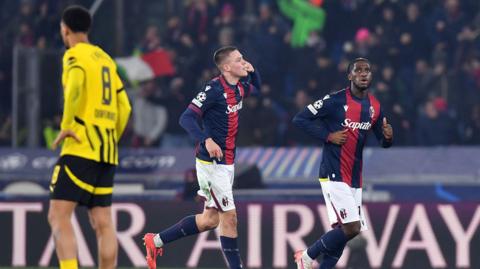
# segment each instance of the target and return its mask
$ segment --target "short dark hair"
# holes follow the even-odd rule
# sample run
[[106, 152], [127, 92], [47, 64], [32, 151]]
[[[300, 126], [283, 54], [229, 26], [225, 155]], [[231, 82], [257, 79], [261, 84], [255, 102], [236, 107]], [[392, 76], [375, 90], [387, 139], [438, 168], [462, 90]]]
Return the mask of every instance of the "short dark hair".
[[68, 7], [63, 11], [62, 18], [63, 23], [67, 26], [74, 32], [79, 32], [88, 33], [92, 22], [92, 18], [88, 10], [81, 6], [73, 5]]
[[238, 50], [236, 47], [232, 46], [225, 46], [216, 50], [213, 57], [215, 64], [216, 64], [218, 68], [220, 64], [227, 58], [230, 53], [236, 50]]
[[354, 60], [349, 63], [347, 70], [347, 74], [350, 74], [355, 64], [355, 63], [363, 61], [363, 62], [367, 62], [370, 66], [370, 62], [369, 60], [365, 58], [359, 57], [360, 58], [355, 58]]

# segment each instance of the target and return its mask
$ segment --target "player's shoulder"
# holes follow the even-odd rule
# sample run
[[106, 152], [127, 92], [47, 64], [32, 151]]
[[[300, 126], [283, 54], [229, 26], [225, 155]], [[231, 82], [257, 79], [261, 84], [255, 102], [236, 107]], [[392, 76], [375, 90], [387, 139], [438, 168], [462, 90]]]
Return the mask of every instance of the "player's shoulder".
[[321, 101], [320, 100], [323, 102], [331, 103], [341, 99], [344, 98], [345, 94], [344, 89], [341, 90], [332, 92], [331, 92], [320, 97], [317, 101]]
[[376, 97], [372, 92], [369, 92], [368, 95], [369, 98], [372, 103], [380, 105], [380, 102], [379, 101]]
[[102, 47], [97, 46], [93, 46], [93, 54], [94, 54], [98, 55], [96, 56], [103, 59], [115, 65], [115, 62], [110, 55], [101, 48]]
[[81, 57], [76, 51], [72, 49], [67, 49], [69, 50], [65, 51], [63, 58], [63, 62], [64, 66], [72, 66], [78, 64]]
[[80, 65], [85, 61], [86, 55], [88, 55], [87, 49], [88, 51], [89, 47], [85, 46], [87, 44], [78, 44], [73, 47], [66, 50], [63, 57], [63, 64], [68, 67], [69, 66]]
[[216, 77], [210, 80], [206, 83], [201, 91], [205, 92], [209, 92], [211, 94], [219, 94], [224, 92], [222, 84], [219, 78], [220, 77]]
[[347, 90], [346, 88], [342, 88], [344, 89], [334, 91], [328, 94], [327, 95], [331, 98], [333, 99], [331, 100], [341, 99], [345, 98]]

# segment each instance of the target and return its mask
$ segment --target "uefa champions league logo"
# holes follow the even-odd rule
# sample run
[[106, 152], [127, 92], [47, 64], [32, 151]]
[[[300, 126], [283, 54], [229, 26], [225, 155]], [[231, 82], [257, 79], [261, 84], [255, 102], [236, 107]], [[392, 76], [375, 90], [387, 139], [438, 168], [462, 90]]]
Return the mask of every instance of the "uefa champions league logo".
[[314, 104], [314, 108], [318, 110], [319, 109], [323, 106], [323, 101], [321, 100], [317, 100]]
[[204, 102], [205, 101], [207, 97], [205, 92], [200, 92], [196, 97], [197, 100], [201, 102]]

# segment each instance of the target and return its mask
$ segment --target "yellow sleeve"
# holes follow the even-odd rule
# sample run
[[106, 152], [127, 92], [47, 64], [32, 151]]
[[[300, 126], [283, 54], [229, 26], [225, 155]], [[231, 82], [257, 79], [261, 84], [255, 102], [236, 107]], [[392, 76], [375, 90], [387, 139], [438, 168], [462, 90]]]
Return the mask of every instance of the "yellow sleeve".
[[75, 111], [77, 111], [80, 102], [80, 98], [82, 94], [82, 90], [84, 85], [85, 77], [84, 71], [78, 67], [73, 67], [68, 70], [66, 82], [64, 90], [64, 107], [63, 116], [61, 124], [61, 130], [71, 129], [74, 122]]
[[131, 106], [127, 95], [125, 90], [122, 88], [118, 90], [117, 91], [117, 103], [118, 119], [116, 125], [116, 130], [118, 135], [118, 139], [120, 139], [121, 135], [122, 135], [127, 124], [130, 116], [131, 110]]

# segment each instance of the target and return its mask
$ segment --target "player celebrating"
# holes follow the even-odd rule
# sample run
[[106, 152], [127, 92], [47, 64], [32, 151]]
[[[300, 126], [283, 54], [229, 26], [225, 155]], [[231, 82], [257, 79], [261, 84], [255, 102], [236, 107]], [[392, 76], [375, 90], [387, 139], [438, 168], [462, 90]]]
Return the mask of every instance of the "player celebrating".
[[61, 131], [53, 143], [54, 149], [64, 140], [59, 160], [54, 169], [50, 186], [51, 196], [48, 218], [51, 228], [61, 269], [77, 269], [77, 248], [71, 218], [73, 212], [77, 204], [87, 207], [90, 220], [97, 237], [99, 268], [115, 268], [117, 253], [117, 242], [111, 212], [113, 181], [115, 166], [118, 162], [117, 142], [121, 136], [127, 123], [131, 109], [129, 102], [121, 81], [117, 74], [115, 62], [100, 48], [89, 43], [88, 34], [92, 19], [88, 11], [81, 6], [70, 6], [63, 13], [61, 23], [61, 35], [67, 49], [63, 58], [63, 67], [62, 82], [64, 90], [64, 108], [61, 126]]
[[[147, 253], [147, 262], [150, 269], [156, 268], [156, 256], [162, 253], [162, 247], [166, 244], [179, 239], [183, 237], [214, 229], [220, 224], [221, 234], [220, 239], [223, 252], [231, 269], [243, 268], [237, 244], [237, 219], [232, 190], [234, 175], [235, 146], [238, 129], [238, 114], [242, 106], [242, 100], [252, 92], [260, 90], [260, 79], [258, 74], [250, 63], [245, 60], [237, 48], [230, 46], [219, 48], [214, 54], [214, 62], [222, 74], [210, 81], [205, 87], [193, 100], [181, 117], [180, 124], [198, 143], [196, 149], [196, 168], [198, 181], [200, 189], [197, 193], [205, 199], [205, 207], [202, 214], [187, 216], [178, 223], [158, 234], [148, 233], [143, 237]], [[198, 124], [198, 118], [203, 121], [203, 130]]]
[[[346, 243], [367, 228], [362, 209], [362, 152], [368, 132], [371, 128], [384, 148], [392, 146], [393, 131], [382, 111], [378, 100], [367, 91], [372, 81], [372, 75], [369, 61], [364, 58], [356, 58], [348, 67], [348, 78], [351, 86], [327, 96], [307, 106], [303, 111], [298, 113], [293, 120], [296, 125], [314, 137], [325, 142], [322, 161], [320, 167], [320, 182], [330, 222], [335, 228], [326, 233], [306, 250], [296, 252], [294, 256], [298, 269], [310, 269], [314, 258], [324, 254], [320, 269], [333, 268], [342, 254]], [[320, 125], [315, 122], [316, 118], [322, 121]]]

